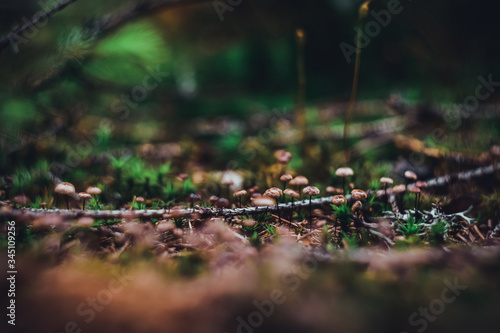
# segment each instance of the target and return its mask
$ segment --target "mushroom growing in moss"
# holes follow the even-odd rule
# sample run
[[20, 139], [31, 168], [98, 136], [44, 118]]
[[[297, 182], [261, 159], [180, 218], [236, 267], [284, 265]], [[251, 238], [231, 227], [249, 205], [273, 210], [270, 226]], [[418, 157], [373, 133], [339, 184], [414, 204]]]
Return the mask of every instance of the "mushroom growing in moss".
[[388, 185], [392, 185], [394, 182], [392, 178], [387, 177], [384, 177], [380, 178], [380, 184], [381, 182], [384, 186], [384, 194], [387, 199], [387, 187]]
[[304, 188], [303, 193], [307, 195], [309, 195], [309, 204], [310, 222], [310, 229], [312, 232], [312, 196], [316, 196], [320, 194], [320, 190], [317, 187], [313, 186], [308, 186]]
[[410, 182], [411, 181], [416, 181], [418, 177], [417, 176], [413, 171], [408, 170], [406, 171], [405, 171], [404, 175], [406, 179], [406, 185], [407, 187]]
[[[286, 189], [286, 186], [287, 182], [291, 181], [293, 178], [293, 176], [289, 174], [283, 174], [280, 178], [280, 179], [283, 183], [283, 191], [287, 190]], [[283, 203], [284, 201], [284, 196], [283, 198]]]
[[354, 213], [359, 217], [362, 209], [362, 202], [358, 200], [352, 205], [351, 210]]
[[406, 185], [402, 184], [397, 184], [399, 185], [394, 186], [392, 190], [395, 195], [398, 196], [399, 196], [400, 205], [400, 209], [403, 209], [402, 205], [403, 203], [403, 198], [404, 194], [406, 191]]
[[214, 206], [217, 201], [218, 201], [219, 197], [214, 195], [213, 195], [211, 196], [210, 196], [209, 200], [212, 206]]
[[275, 201], [272, 199], [268, 197], [264, 196], [259, 196], [261, 197], [254, 198], [252, 201], [253, 205], [257, 207], [271, 207], [275, 205]]
[[346, 193], [345, 182], [346, 177], [353, 176], [353, 174], [354, 174], [352, 169], [348, 167], [341, 167], [336, 170], [335, 175], [339, 177], [342, 177], [342, 187], [344, 192], [342, 193]]
[[194, 206], [195, 202], [197, 202], [201, 200], [201, 196], [199, 194], [195, 193], [191, 193], [188, 197], [188, 200], [191, 204], [192, 211], [194, 212]]
[[412, 186], [409, 190], [409, 192], [414, 194], [415, 196], [415, 215], [417, 215], [418, 202], [421, 191], [419, 187], [416, 186]]
[[309, 183], [308, 179], [306, 177], [302, 176], [297, 176], [288, 183], [291, 185], [300, 187], [298, 192], [300, 196], [301, 195], [303, 186], [307, 186]]
[[242, 197], [247, 195], [249, 193], [245, 190], [240, 190], [234, 193], [234, 197], [238, 199], [239, 207], [240, 208], [242, 208]]
[[352, 196], [354, 200], [360, 201], [367, 198], [367, 195], [365, 191], [358, 189], [353, 189], [351, 193]]
[[69, 210], [69, 197], [74, 195], [75, 193], [75, 187], [70, 183], [66, 182], [62, 182], [56, 185], [54, 192], [64, 195], [66, 198], [67, 209]]
[[291, 189], [286, 189], [283, 193], [288, 196], [291, 197], [291, 207], [290, 222], [292, 219], [294, 207], [294, 199], [299, 199], [300, 197], [300, 195], [295, 191]]
[[275, 200], [276, 200], [276, 206], [278, 217], [279, 222], [281, 222], [278, 200], [283, 194], [282, 190], [276, 187], [274, 187], [265, 191], [264, 196], [267, 197], [271, 198]]
[[228, 208], [230, 205], [230, 203], [228, 199], [224, 198], [217, 198], [219, 199], [215, 202], [215, 206], [221, 210], [224, 208]]
[[96, 203], [96, 205], [98, 208], [99, 209], [98, 195], [102, 193], [102, 191], [99, 187], [95, 186], [91, 186], [87, 188], [86, 192], [93, 196]]
[[342, 195], [335, 195], [332, 199], [332, 203], [336, 206], [340, 206], [347, 203], [347, 202], [346, 198]]
[[91, 198], [91, 195], [88, 193], [84, 192], [80, 192], [78, 195], [79, 198], [83, 200], [82, 210], [85, 210], [85, 206], [86, 200]]

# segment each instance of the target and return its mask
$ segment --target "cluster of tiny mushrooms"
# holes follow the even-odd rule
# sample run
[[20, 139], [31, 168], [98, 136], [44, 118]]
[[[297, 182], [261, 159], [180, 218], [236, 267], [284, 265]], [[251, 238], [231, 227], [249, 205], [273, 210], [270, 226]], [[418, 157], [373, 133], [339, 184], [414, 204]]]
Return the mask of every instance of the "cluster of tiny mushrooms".
[[[59, 182], [56, 186], [54, 191], [59, 194], [65, 196], [66, 200], [67, 209], [69, 210], [69, 198], [76, 194], [75, 187], [71, 183], [65, 182]], [[95, 186], [89, 186], [85, 192], [81, 192], [77, 194], [77, 197], [82, 200], [83, 200], [83, 204], [82, 209], [85, 210], [85, 206], [86, 200], [90, 199], [94, 195], [97, 201], [97, 196], [103, 191], [99, 187]]]
[[[281, 221], [279, 206], [279, 199], [286, 203], [285, 197], [290, 197], [292, 212], [294, 207], [294, 200], [299, 200], [302, 194], [309, 196], [309, 219], [310, 227], [312, 231], [312, 207], [311, 203], [312, 197], [319, 196], [321, 191], [318, 187], [309, 185], [309, 180], [305, 177], [300, 175], [295, 177], [286, 172], [286, 166], [292, 157], [291, 153], [280, 150], [275, 155], [282, 166], [282, 173], [279, 180], [283, 183], [283, 188], [271, 187], [262, 194], [258, 192], [259, 187], [255, 186], [247, 190], [242, 189], [233, 193], [238, 208], [243, 208], [242, 198], [250, 195], [250, 201], [254, 207], [271, 207], [276, 206], [279, 221]], [[417, 181], [417, 175], [411, 171], [406, 171], [404, 175], [406, 179], [406, 184], [398, 184], [392, 187], [392, 193], [399, 198], [399, 204], [401, 208], [404, 194], [408, 191], [415, 195], [415, 211], [417, 211], [421, 189], [428, 187], [425, 181]], [[353, 169], [347, 167], [339, 167], [334, 174], [342, 179], [342, 189], [331, 186], [326, 187], [326, 192], [332, 196], [331, 203], [336, 206], [347, 205], [348, 201], [344, 195], [346, 191], [346, 179], [354, 175]], [[352, 182], [349, 186], [352, 202], [351, 211], [359, 216], [362, 209], [362, 201], [367, 198], [367, 193], [360, 189], [355, 189]], [[69, 197], [75, 197], [75, 187], [69, 182], [60, 182], [55, 188], [55, 192], [65, 196], [67, 208], [69, 209]], [[77, 197], [83, 201], [83, 210], [85, 210], [85, 201], [95, 195], [97, 203], [97, 197], [102, 191], [98, 186], [91, 186], [84, 192], [77, 193]], [[212, 206], [218, 209], [229, 208], [232, 204], [228, 199], [213, 195], [209, 199]], [[393, 185], [393, 179], [388, 177], [381, 177], [380, 182], [383, 186], [383, 196], [388, 199], [387, 193], [388, 187]], [[200, 194], [192, 193], [187, 198], [194, 212], [195, 203], [202, 201]], [[223, 185], [227, 186], [227, 191], [230, 195], [230, 186], [234, 184], [230, 178], [222, 181]], [[134, 202], [141, 203], [145, 202], [144, 197], [134, 197]], [[187, 174], [181, 174], [176, 178], [183, 180], [187, 179]], [[298, 191], [287, 187], [287, 185], [294, 186]], [[414, 186], [409, 186], [409, 182], [415, 182]]]

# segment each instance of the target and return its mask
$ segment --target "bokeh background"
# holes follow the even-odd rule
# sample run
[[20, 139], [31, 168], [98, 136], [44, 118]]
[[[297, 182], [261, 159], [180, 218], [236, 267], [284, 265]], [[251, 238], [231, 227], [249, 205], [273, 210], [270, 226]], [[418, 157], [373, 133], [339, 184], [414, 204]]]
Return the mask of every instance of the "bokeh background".
[[[274, 0], [243, 1], [225, 14], [222, 22], [212, 1], [198, 1], [188, 6], [180, 3], [173, 9], [170, 4], [143, 13], [139, 5], [134, 19], [119, 20], [139, 2], [80, 0], [71, 4], [51, 18], [42, 27], [28, 30], [17, 47], [7, 47], [0, 54], [0, 172], [11, 175], [19, 166], [29, 166], [39, 162], [42, 157], [50, 162], [65, 160], [69, 153], [67, 148], [83, 142], [83, 156], [89, 140], [93, 151], [110, 151], [119, 146], [197, 139], [198, 120], [212, 120], [225, 135], [214, 146], [233, 153], [242, 139], [241, 129], [223, 121], [226, 117], [248, 121], [253, 114], [279, 109], [291, 112], [297, 100], [297, 48], [295, 29], [302, 28], [306, 33], [305, 59], [307, 75], [306, 100], [309, 109], [321, 103], [348, 102], [353, 76], [354, 62], [348, 63], [339, 46], [342, 42], [354, 44], [358, 8], [363, 1], [333, 0], [304, 1]], [[473, 95], [480, 75], [500, 77], [497, 6], [494, 2], [404, 0], [402, 13], [391, 16], [391, 22], [362, 49], [358, 100], [386, 100], [393, 92], [414, 103], [462, 103], [465, 97]], [[41, 10], [53, 6], [55, 1], [0, 1], [0, 28], [4, 36]], [[144, 98], [126, 106], [121, 96], [128, 95], [149, 76], [148, 68], [157, 68], [166, 74], [157, 87], [148, 91]], [[203, 146], [200, 160], [220, 169], [224, 169], [227, 157], [203, 157]], [[370, 6], [377, 12], [387, 8], [387, 1], [373, 1]], [[487, 101], [492, 104], [499, 100], [495, 92]], [[202, 137], [200, 142], [207, 142], [210, 138]]]

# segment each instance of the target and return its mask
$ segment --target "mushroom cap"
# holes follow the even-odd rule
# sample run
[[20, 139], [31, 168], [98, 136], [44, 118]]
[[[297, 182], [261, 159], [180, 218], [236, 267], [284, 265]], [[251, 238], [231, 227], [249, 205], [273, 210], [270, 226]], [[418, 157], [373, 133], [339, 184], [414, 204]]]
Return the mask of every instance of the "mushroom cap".
[[280, 164], [285, 164], [289, 163], [289, 162], [293, 156], [290, 152], [283, 150], [277, 150], [274, 154]]
[[496, 145], [495, 145], [490, 148], [490, 154], [494, 156], [500, 156], [500, 146]]
[[291, 189], [285, 189], [285, 191], [283, 191], [284, 194], [291, 197], [295, 199], [298, 199], [300, 197], [299, 193], [298, 193], [295, 191]]
[[193, 203], [196, 202], [200, 201], [201, 200], [201, 196], [199, 194], [195, 193], [191, 193], [188, 197], [188, 201]]
[[342, 195], [335, 195], [332, 199], [332, 203], [337, 206], [339, 206], [343, 204], [347, 203], [347, 202], [346, 198]]
[[419, 189], [417, 186], [414, 186], [410, 188], [409, 191], [410, 192], [416, 194], [421, 193], [420, 187]]
[[213, 195], [211, 196], [210, 196], [209, 200], [211, 203], [215, 203], [219, 198], [217, 196]]
[[220, 208], [225, 208], [229, 207], [229, 200], [225, 198], [219, 198], [215, 203], [216, 206]]
[[303, 193], [310, 196], [316, 196], [320, 194], [320, 190], [317, 187], [313, 186], [308, 186], [303, 189]]
[[274, 187], [265, 191], [264, 196], [271, 197], [269, 198], [276, 199], [282, 196], [283, 193], [282, 190], [276, 187]]
[[416, 173], [413, 172], [409, 170], [407, 170], [406, 172], [405, 170], [404, 176], [408, 179], [417, 180], [418, 177], [417, 177]]
[[102, 193], [102, 191], [99, 187], [95, 186], [91, 186], [87, 188], [86, 192], [92, 195], [97, 195], [101, 193]]
[[362, 205], [361, 201], [357, 201], [352, 205], [351, 210], [351, 211], [355, 212], [361, 210], [362, 206]]
[[424, 181], [417, 181], [415, 185], [419, 188], [427, 188], [428, 186], [426, 182]]
[[22, 194], [23, 195], [18, 195], [13, 198], [13, 202], [20, 205], [25, 205], [29, 203], [30, 201], [28, 197], [26, 195]]
[[351, 193], [352, 197], [356, 200], [361, 200], [367, 198], [367, 195], [365, 191], [358, 189], [353, 189]]
[[328, 193], [332, 193], [330, 194], [336, 193], [336, 188], [332, 186], [328, 186], [326, 189], [327, 194]]
[[354, 174], [352, 169], [348, 167], [341, 167], [337, 169], [335, 173], [336, 175], [337, 176], [342, 177], [353, 176], [353, 174]]
[[184, 217], [185, 214], [178, 208], [175, 208], [170, 211], [170, 214], [166, 214], [169, 216], [166, 218], [178, 219]]
[[283, 174], [280, 178], [281, 181], [286, 182], [291, 181], [293, 178], [293, 176], [289, 174]]
[[380, 177], [380, 182], [384, 184], [393, 184], [394, 182], [392, 178], [388, 177], [382, 177], [381, 179]]
[[142, 203], [145, 202], [145, 198], [141, 196], [140, 196], [136, 198], [136, 202], [138, 203]]
[[394, 186], [392, 190], [395, 193], [402, 193], [406, 191], [406, 185], [402, 184], [397, 184], [399, 185]]
[[238, 191], [233, 194], [235, 198], [236, 197], [241, 197], [246, 195], [249, 193], [245, 190], [240, 190]]
[[88, 193], [84, 192], [80, 192], [79, 194], [78, 192], [78, 197], [81, 199], [90, 199], [91, 197], [92, 196]]
[[65, 182], [60, 182], [62, 183], [57, 184], [54, 191], [57, 193], [67, 195], [73, 195], [75, 192], [75, 188], [71, 183]]
[[302, 186], [310, 184], [307, 178], [303, 176], [298, 176], [296, 177], [290, 181], [290, 185]]
[[264, 196], [262, 196], [253, 199], [253, 205], [259, 207], [268, 207], [273, 206], [275, 205], [275, 201], [272, 198]]
[[251, 194], [252, 194], [258, 191], [259, 189], [259, 187], [258, 186], [254, 186], [247, 191]]

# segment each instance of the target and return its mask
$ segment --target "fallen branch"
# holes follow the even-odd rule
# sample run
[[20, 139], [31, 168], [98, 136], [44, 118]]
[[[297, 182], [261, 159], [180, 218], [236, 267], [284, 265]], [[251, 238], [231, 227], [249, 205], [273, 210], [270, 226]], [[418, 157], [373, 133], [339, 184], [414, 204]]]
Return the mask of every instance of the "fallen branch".
[[[103, 210], [98, 211], [82, 210], [37, 209], [27, 208], [14, 209], [10, 207], [3, 207], [0, 211], [0, 218], [9, 219], [25, 218], [34, 219], [51, 214], [57, 215], [63, 218], [74, 219], [85, 216], [94, 218], [107, 220], [111, 219], [158, 218], [163, 218], [171, 213], [172, 209], [148, 210], [137, 210], [133, 211], [123, 210], [115, 210], [111, 211]], [[180, 209], [175, 211], [179, 214], [189, 216], [194, 213], [198, 213], [202, 218], [219, 217], [229, 218], [229, 217], [245, 215], [276, 214], [280, 212], [309, 207], [309, 199], [294, 202], [295, 203], [280, 203], [276, 206], [268, 207], [248, 207], [229, 209], [203, 208], [187, 209]], [[469, 181], [474, 178], [482, 177], [500, 171], [500, 164], [497, 164], [449, 175], [438, 177], [427, 181], [428, 188], [444, 186], [454, 181]], [[333, 197], [330, 196], [313, 199], [311, 201], [311, 206], [315, 208], [330, 204]], [[388, 190], [390, 204], [396, 216], [399, 210], [395, 204], [395, 195]], [[379, 191], [378, 197], [386, 196], [383, 191]], [[351, 201], [351, 195], [346, 195], [346, 200]]]

